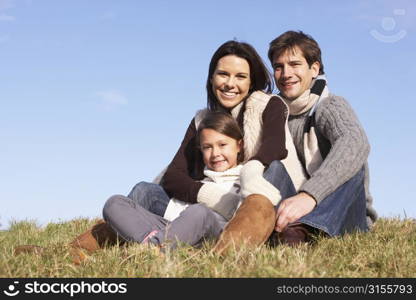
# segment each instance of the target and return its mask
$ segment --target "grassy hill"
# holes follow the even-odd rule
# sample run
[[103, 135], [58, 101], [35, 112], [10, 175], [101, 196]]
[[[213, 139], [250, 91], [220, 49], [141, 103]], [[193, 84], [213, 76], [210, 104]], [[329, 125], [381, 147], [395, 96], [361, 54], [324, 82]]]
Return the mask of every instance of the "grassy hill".
[[[416, 263], [416, 222], [412, 219], [381, 218], [376, 223], [371, 233], [357, 233], [338, 238], [329, 239], [324, 237], [317, 237], [317, 242], [312, 245], [305, 245], [295, 248], [280, 246], [273, 248], [263, 246], [253, 250], [244, 249], [234, 253], [223, 259], [209, 252], [214, 243], [207, 243], [200, 249], [185, 246], [173, 252], [162, 255], [153, 248], [138, 244], [134, 244], [120, 247], [116, 246], [101, 250], [88, 257], [86, 261], [80, 265], [74, 265], [68, 252], [68, 243], [76, 236], [94, 224], [96, 220], [80, 219], [62, 223], [51, 223], [41, 229], [35, 222], [14, 222], [7, 231], [0, 232], [0, 277], [165, 277], [342, 277], [415, 277]], [[14, 247], [23, 244], [34, 244], [47, 248], [42, 254], [26, 254], [14, 255]]]

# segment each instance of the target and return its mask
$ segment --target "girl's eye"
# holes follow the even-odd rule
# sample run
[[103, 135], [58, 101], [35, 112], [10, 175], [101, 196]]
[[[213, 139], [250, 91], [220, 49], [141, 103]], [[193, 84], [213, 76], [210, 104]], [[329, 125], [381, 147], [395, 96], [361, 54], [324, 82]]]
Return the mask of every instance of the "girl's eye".
[[225, 143], [220, 144], [221, 147], [224, 147], [228, 145]]

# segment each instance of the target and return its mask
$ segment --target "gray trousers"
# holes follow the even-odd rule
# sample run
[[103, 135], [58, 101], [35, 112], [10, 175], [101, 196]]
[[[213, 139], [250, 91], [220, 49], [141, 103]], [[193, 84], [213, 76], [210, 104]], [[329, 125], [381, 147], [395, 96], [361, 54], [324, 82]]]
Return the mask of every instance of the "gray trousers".
[[109, 198], [105, 204], [103, 210], [103, 216], [106, 222], [125, 240], [141, 243], [146, 236], [152, 231], [157, 230], [156, 234], [148, 240], [150, 244], [163, 245], [172, 249], [177, 248], [178, 242], [182, 242], [194, 246], [200, 245], [204, 239], [214, 239], [218, 237], [222, 231], [227, 221], [223, 217], [207, 207], [203, 204], [193, 204], [186, 208], [176, 219], [171, 222], [158, 215], [155, 214], [144, 208], [135, 201], [130, 198], [120, 195], [116, 195]]

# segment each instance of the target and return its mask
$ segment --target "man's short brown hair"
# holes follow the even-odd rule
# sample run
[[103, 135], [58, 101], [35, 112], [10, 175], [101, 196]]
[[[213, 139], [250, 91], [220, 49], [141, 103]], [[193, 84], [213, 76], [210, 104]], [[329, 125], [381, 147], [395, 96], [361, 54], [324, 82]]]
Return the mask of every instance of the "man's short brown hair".
[[320, 75], [324, 74], [324, 68], [321, 57], [321, 52], [320, 48], [318, 44], [311, 36], [306, 34], [301, 31], [298, 32], [294, 31], [287, 31], [270, 42], [268, 54], [268, 57], [272, 65], [274, 57], [278, 57], [283, 54], [288, 50], [293, 51], [297, 47], [301, 50], [310, 68], [314, 62], [319, 62], [320, 66], [319, 73]]

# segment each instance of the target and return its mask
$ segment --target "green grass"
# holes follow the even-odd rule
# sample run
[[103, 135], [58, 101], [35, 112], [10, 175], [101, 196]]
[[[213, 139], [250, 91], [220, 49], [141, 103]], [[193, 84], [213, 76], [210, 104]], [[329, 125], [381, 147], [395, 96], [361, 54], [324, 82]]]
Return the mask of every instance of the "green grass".
[[[67, 245], [73, 238], [93, 225], [96, 220], [78, 219], [63, 223], [51, 223], [42, 228], [29, 221], [13, 223], [8, 231], [0, 231], [0, 277], [149, 277], [153, 278], [184, 277], [251, 277], [411, 277], [415, 277], [416, 263], [416, 223], [414, 219], [382, 218], [377, 221], [371, 233], [355, 233], [339, 238], [331, 238], [317, 237], [317, 242], [312, 245], [305, 245], [295, 248], [280, 246], [273, 248], [263, 246], [253, 250], [244, 249], [233, 253], [223, 259], [211, 253], [212, 243], [207, 243], [200, 249], [184, 246], [163, 256], [153, 249], [139, 244], [132, 244], [128, 246], [115, 246], [98, 251], [89, 257], [85, 262], [78, 266], [73, 264], [69, 255]], [[15, 256], [13, 252], [16, 245], [33, 244], [47, 248], [42, 254], [22, 254]]]

